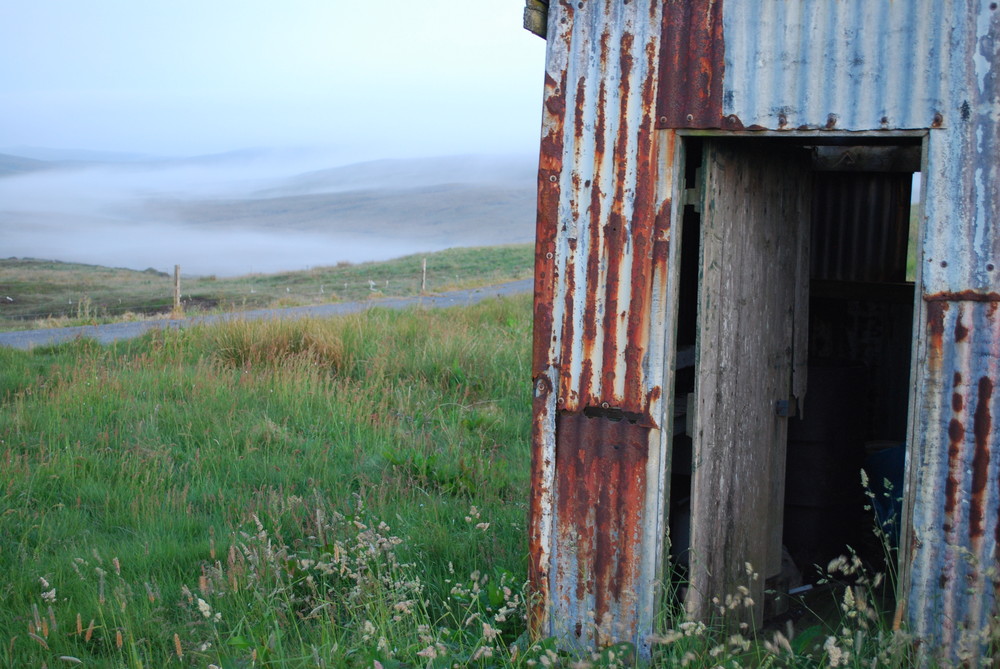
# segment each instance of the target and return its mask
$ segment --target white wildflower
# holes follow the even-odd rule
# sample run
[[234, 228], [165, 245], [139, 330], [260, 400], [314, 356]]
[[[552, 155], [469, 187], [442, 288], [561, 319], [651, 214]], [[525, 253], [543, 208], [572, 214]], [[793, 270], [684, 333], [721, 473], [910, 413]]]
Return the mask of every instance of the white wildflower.
[[210, 605], [202, 598], [197, 598], [197, 606], [202, 615], [206, 618], [210, 618], [212, 615], [212, 610]]
[[850, 658], [850, 653], [842, 649], [837, 645], [835, 637], [830, 636], [825, 640], [823, 647], [828, 657], [830, 667], [837, 667], [842, 665], [846, 666]]
[[480, 646], [474, 653], [471, 657], [470, 660], [474, 661], [483, 658], [491, 658], [493, 655], [493, 648], [489, 646]]

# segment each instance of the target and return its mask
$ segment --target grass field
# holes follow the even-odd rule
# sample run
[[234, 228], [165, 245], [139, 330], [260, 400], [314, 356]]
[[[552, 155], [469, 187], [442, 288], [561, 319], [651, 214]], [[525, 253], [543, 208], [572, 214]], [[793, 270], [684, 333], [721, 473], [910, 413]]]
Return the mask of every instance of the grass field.
[[[188, 314], [206, 311], [306, 305], [392, 296], [418, 295], [422, 290], [422, 261], [427, 258], [427, 293], [478, 286], [531, 277], [534, 253], [530, 244], [505, 246], [449, 249], [441, 252], [409, 256], [385, 262], [339, 265], [294, 272], [234, 277], [186, 276], [181, 277], [182, 309]], [[0, 330], [92, 324], [170, 313], [173, 306], [173, 276], [153, 270], [140, 271], [31, 259], [0, 259]]]
[[[89, 666], [260, 666], [370, 666], [377, 656], [389, 667], [394, 657], [422, 662], [419, 652], [438, 643], [473, 654], [479, 646], [465, 637], [483, 638], [483, 622], [462, 626], [471, 614], [489, 615], [499, 640], [512, 641], [524, 631], [518, 601], [525, 571], [530, 375], [528, 370], [529, 302], [523, 297], [455, 311], [373, 311], [336, 320], [241, 324], [163, 332], [107, 349], [85, 342], [27, 353], [0, 349], [0, 463], [4, 484], [0, 505], [0, 666], [60, 666], [59, 656], [80, 658]], [[428, 621], [450, 620], [455, 637], [417, 628]], [[495, 619], [507, 607], [506, 622]]]
[[[525, 629], [526, 524], [530, 451], [530, 297], [522, 296], [448, 310], [372, 311], [330, 320], [244, 322], [157, 332], [106, 348], [87, 341], [26, 352], [0, 348], [0, 666], [181, 667], [441, 667], [628, 666], [630, 649], [618, 646], [585, 658], [557, 654], [551, 638], [530, 644]], [[730, 667], [903, 666], [911, 647], [906, 635], [889, 631], [867, 594], [867, 582], [850, 560], [843, 565], [845, 587], [831, 589], [830, 607], [844, 616], [793, 635], [778, 630], [737, 632], [686, 621], [676, 606], [666, 609], [658, 625], [655, 666]]]

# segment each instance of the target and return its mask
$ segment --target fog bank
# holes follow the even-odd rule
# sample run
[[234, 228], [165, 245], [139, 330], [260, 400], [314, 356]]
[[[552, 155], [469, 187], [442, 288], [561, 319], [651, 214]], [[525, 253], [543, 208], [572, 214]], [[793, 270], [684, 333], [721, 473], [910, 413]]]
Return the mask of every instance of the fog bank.
[[534, 164], [532, 158], [467, 156], [404, 160], [388, 160], [338, 166], [333, 155], [316, 151], [274, 152], [257, 150], [185, 159], [141, 160], [117, 163], [50, 161], [45, 167], [0, 178], [0, 257], [29, 257], [165, 271], [180, 263], [185, 273], [227, 275], [302, 269], [345, 261], [357, 263], [458, 246], [529, 241], [533, 232]]

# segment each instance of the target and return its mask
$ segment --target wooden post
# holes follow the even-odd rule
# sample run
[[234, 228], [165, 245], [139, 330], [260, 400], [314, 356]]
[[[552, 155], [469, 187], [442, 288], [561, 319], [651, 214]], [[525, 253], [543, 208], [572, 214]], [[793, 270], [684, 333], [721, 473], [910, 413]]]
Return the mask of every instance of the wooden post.
[[421, 288], [421, 292], [426, 292], [426, 282], [427, 260], [425, 256], [422, 260], [422, 275]]
[[175, 264], [174, 269], [173, 292], [173, 311], [176, 313], [180, 313], [181, 309], [180, 296], [180, 266]]

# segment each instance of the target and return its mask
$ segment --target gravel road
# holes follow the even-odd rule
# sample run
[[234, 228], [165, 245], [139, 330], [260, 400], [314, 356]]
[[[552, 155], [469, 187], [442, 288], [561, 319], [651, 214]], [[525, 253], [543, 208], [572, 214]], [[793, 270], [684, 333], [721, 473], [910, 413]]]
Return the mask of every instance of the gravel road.
[[103, 344], [136, 337], [152, 329], [165, 328], [179, 328], [231, 320], [286, 319], [309, 317], [327, 317], [358, 312], [375, 307], [396, 309], [416, 305], [423, 307], [436, 308], [474, 304], [484, 299], [530, 292], [533, 285], [532, 278], [475, 289], [454, 291], [431, 296], [400, 298], [387, 298], [367, 301], [338, 303], [324, 305], [258, 310], [202, 316], [174, 320], [168, 319], [102, 325], [17, 331], [0, 333], [0, 346], [26, 350], [34, 347], [65, 342], [78, 338], [91, 338]]

